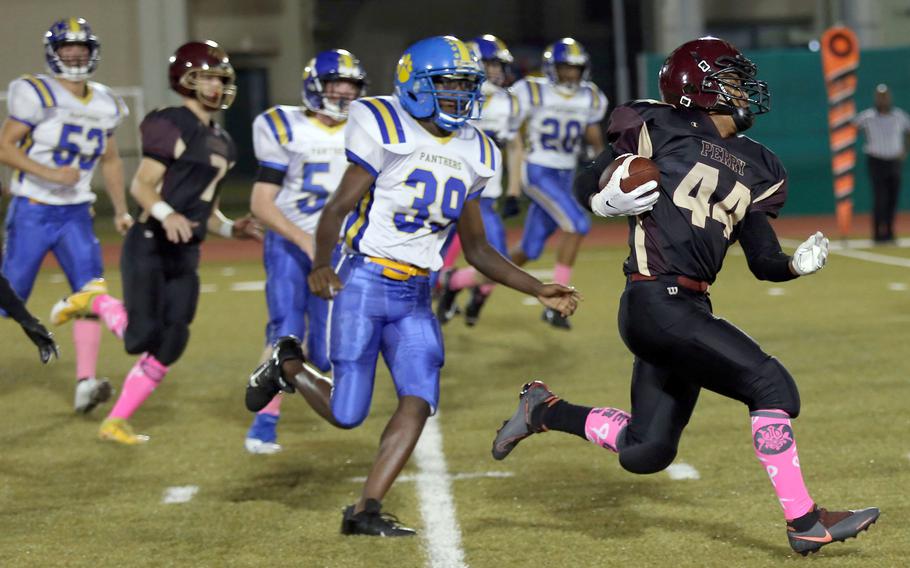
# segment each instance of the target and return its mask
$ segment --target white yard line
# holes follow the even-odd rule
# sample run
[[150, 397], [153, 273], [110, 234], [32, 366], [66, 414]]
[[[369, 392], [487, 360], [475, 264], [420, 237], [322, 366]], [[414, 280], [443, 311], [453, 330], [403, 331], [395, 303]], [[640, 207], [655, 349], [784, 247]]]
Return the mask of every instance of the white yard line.
[[700, 475], [697, 469], [693, 466], [684, 462], [678, 462], [672, 464], [665, 470], [672, 480], [696, 480], [700, 479]]
[[166, 488], [162, 497], [162, 504], [177, 504], [189, 502], [196, 494], [199, 490], [199, 487], [195, 485], [191, 485], [187, 486], [175, 486]]
[[230, 286], [230, 290], [237, 292], [256, 292], [265, 290], [265, 280], [259, 281], [234, 282]]
[[457, 520], [454, 501], [451, 489], [451, 477], [448, 472], [443, 447], [442, 435], [439, 426], [439, 414], [428, 420], [414, 452], [415, 462], [419, 472], [417, 476], [417, 490], [424, 527], [421, 533], [426, 546], [429, 558], [429, 565], [433, 568], [467, 568], [461, 543], [461, 533]]

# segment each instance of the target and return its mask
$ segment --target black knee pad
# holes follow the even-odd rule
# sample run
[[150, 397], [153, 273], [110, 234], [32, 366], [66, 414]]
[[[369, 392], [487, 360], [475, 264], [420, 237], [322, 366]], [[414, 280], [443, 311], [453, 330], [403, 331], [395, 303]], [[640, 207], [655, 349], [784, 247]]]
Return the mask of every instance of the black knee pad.
[[156, 325], [152, 323], [142, 324], [144, 323], [130, 321], [124, 333], [124, 347], [127, 353], [134, 355], [141, 354], [147, 352], [154, 351], [159, 344], [160, 338], [160, 328]]
[[779, 409], [784, 411], [792, 418], [796, 418], [800, 411], [800, 399], [798, 389], [794, 379], [784, 366], [775, 357], [769, 357], [758, 369], [762, 386], [755, 398], [750, 405], [750, 410]]
[[184, 351], [188, 343], [190, 335], [189, 326], [181, 323], [169, 325], [163, 330], [160, 344], [153, 354], [163, 365], [170, 365], [177, 361]]
[[659, 472], [667, 468], [674, 460], [677, 454], [677, 447], [669, 444], [658, 442], [646, 442], [622, 448], [619, 454], [619, 460], [622, 467], [631, 473], [642, 474], [649, 474]]

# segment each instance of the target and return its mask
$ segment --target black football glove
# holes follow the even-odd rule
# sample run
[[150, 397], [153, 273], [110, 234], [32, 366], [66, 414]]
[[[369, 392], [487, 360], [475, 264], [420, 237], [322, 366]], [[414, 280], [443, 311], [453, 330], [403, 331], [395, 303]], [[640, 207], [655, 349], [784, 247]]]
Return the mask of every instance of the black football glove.
[[520, 211], [520, 204], [518, 196], [506, 196], [503, 202], [501, 213], [502, 219], [507, 219], [519, 215]]
[[59, 358], [59, 354], [58, 347], [53, 338], [53, 334], [46, 329], [37, 319], [29, 319], [20, 322], [21, 327], [28, 337], [38, 348], [41, 361], [45, 364], [49, 361], [52, 355]]

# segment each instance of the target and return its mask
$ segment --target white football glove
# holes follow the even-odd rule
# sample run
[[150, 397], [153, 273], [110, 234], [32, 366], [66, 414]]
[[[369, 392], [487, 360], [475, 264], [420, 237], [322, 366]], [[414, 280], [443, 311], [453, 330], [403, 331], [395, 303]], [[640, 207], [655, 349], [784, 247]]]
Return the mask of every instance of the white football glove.
[[606, 186], [599, 192], [592, 196], [590, 204], [593, 212], [598, 215], [604, 217], [629, 216], [638, 215], [652, 209], [659, 197], [659, 193], [655, 192], [645, 195], [655, 189], [658, 185], [656, 181], [650, 181], [637, 187], [628, 193], [623, 192], [620, 187], [620, 179], [628, 177], [628, 165], [636, 156], [632, 154], [625, 154], [620, 157], [625, 159], [611, 176]]
[[797, 248], [791, 259], [791, 266], [794, 272], [801, 276], [814, 273], [821, 269], [825, 266], [829, 249], [829, 239], [825, 237], [821, 232], [817, 232], [811, 236]]

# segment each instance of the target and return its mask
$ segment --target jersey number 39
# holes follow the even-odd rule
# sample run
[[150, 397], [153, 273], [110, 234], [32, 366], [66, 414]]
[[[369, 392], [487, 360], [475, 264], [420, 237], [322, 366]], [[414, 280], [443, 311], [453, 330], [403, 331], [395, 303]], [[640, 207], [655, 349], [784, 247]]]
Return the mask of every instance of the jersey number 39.
[[413, 233], [423, 227], [429, 228], [431, 232], [437, 232], [448, 226], [434, 221], [429, 221], [431, 214], [440, 213], [445, 219], [454, 220], [458, 218], [466, 197], [467, 189], [463, 181], [456, 177], [450, 177], [445, 181], [441, 195], [438, 191], [439, 182], [432, 172], [424, 169], [414, 169], [404, 184], [419, 191], [411, 206], [413, 213], [396, 213], [393, 218], [397, 229], [406, 233]]

